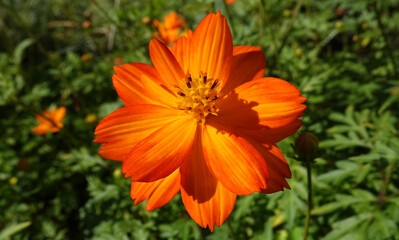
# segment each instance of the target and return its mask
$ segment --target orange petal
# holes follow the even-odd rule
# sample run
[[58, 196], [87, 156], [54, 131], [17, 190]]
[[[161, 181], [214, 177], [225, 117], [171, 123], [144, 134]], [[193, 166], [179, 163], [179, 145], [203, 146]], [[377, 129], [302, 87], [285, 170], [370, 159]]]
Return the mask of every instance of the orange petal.
[[203, 148], [204, 154], [208, 167], [216, 178], [228, 189], [232, 192], [239, 195], [247, 195], [267, 187], [268, 172], [267, 167], [263, 158], [250, 143], [230, 130], [222, 127], [222, 125], [208, 121], [203, 130]]
[[219, 226], [224, 222], [231, 212], [234, 207], [236, 195], [225, 188], [212, 174], [209, 170], [206, 164], [202, 151], [201, 141], [199, 139], [194, 146], [189, 158], [184, 161], [180, 169], [182, 174], [181, 185], [181, 194], [183, 202], [189, 214], [198, 224], [204, 228], [209, 227], [212, 232], [215, 225]]
[[126, 177], [132, 177], [132, 181], [148, 182], [157, 180], [165, 177], [169, 175], [179, 167], [188, 154], [191, 149], [197, 125], [197, 121], [186, 114], [181, 116], [173, 122], [166, 125], [138, 143], [127, 156], [123, 164], [122, 172], [126, 173]]
[[48, 132], [49, 130], [49, 126], [42, 124], [40, 124], [40, 125], [33, 128], [32, 131], [37, 134], [40, 135], [42, 135]]
[[166, 177], [152, 182], [132, 182], [131, 187], [131, 198], [135, 199], [134, 204], [135, 205], [147, 199], [146, 210], [149, 211], [153, 210], [162, 206], [169, 202], [180, 190], [180, 170], [176, 169], [173, 173]]
[[190, 56], [189, 73], [196, 78], [202, 72], [207, 74], [208, 79], [216, 79], [223, 84], [225, 83], [229, 74], [231, 66], [233, 53], [233, 46], [232, 37], [225, 17], [218, 12], [217, 14], [211, 13], [206, 16], [200, 23], [193, 35], [190, 47]]
[[220, 110], [218, 113], [217, 121], [229, 124], [232, 126], [247, 129], [254, 129], [267, 128], [271, 129], [285, 126], [291, 123], [303, 115], [303, 112], [306, 106], [302, 104], [306, 99], [300, 96], [300, 91], [295, 87], [286, 81], [275, 78], [261, 78], [243, 84], [235, 89], [227, 96], [218, 102]]
[[176, 119], [181, 113], [177, 110], [155, 105], [133, 105], [135, 106], [121, 108], [113, 112], [103, 119], [98, 125], [95, 131], [95, 135], [99, 136], [93, 141], [99, 143], [105, 143], [101, 148], [99, 152], [101, 156], [114, 160], [123, 160], [126, 156], [136, 144], [165, 125]]
[[53, 121], [56, 123], [62, 122], [61, 121], [65, 116], [66, 112], [66, 108], [63, 106], [58, 109], [55, 109], [54, 114], [52, 117]]
[[265, 144], [263, 145], [256, 142], [250, 140], [251, 143], [262, 156], [266, 162], [268, 168], [269, 174], [269, 178], [267, 181], [267, 187], [260, 190], [263, 193], [273, 193], [279, 191], [283, 191], [285, 188], [290, 189], [290, 188], [285, 178], [291, 178], [291, 172], [288, 164], [279, 148], [274, 144]]
[[58, 123], [57, 126], [57, 127], [52, 124], [51, 123], [50, 131], [53, 132], [59, 132], [61, 128], [63, 128], [64, 125], [62, 123]]
[[[51, 123], [45, 118], [39, 114], [35, 114], [35, 116], [36, 120], [40, 123], [38, 124], [43, 124], [50, 125]], [[46, 116], [45, 111], [43, 111], [43, 116], [44, 114], [47, 118], [48, 117], [50, 116]]]
[[259, 129], [240, 129], [239, 132], [243, 135], [249, 136], [253, 138], [262, 143], [276, 143], [293, 134], [301, 127], [302, 121], [298, 119], [295, 119], [294, 121], [284, 126], [273, 128], [262, 127]]
[[231, 69], [228, 80], [225, 85], [221, 91], [222, 96], [228, 93], [235, 88], [244, 83], [255, 79], [262, 78], [265, 73], [266, 64], [264, 55], [260, 48], [261, 47], [256, 48], [251, 46], [238, 46], [233, 48], [233, 59]]
[[157, 39], [152, 39], [149, 46], [151, 60], [163, 80], [168, 85], [169, 89], [173, 89], [173, 87], [178, 85], [181, 80], [185, 78], [185, 74], [174, 56], [167, 46]]
[[183, 36], [178, 39], [174, 44], [171, 50], [176, 59], [180, 65], [184, 73], [188, 73], [189, 55], [189, 49], [190, 43], [192, 36], [192, 32], [190, 29], [187, 33], [187, 37]]
[[169, 106], [175, 107], [175, 98], [171, 92], [167, 88], [162, 86], [165, 84], [161, 79], [154, 67], [146, 64], [136, 63], [132, 64], [125, 64], [114, 67], [116, 75], [113, 75], [113, 83], [118, 94], [127, 107], [137, 104], [151, 104]]
[[119, 161], [123, 161], [136, 143], [137, 144], [141, 139], [133, 139], [127, 138], [129, 139], [125, 139], [114, 142], [107, 143], [101, 146], [99, 153], [102, 157], [112, 160]]

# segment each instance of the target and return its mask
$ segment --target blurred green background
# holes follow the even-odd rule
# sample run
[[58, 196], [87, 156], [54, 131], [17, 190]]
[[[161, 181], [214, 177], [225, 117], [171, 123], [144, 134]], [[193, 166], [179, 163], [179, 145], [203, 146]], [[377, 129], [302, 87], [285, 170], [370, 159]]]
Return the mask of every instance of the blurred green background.
[[[194, 29], [207, 13], [221, 10], [228, 20], [232, 32], [234, 44], [260, 46], [265, 53], [267, 65], [266, 75], [285, 79], [298, 87], [308, 99], [301, 131], [311, 131], [319, 138], [321, 151], [313, 166], [313, 207], [308, 239], [382, 239], [399, 239], [399, 134], [399, 10], [399, 0], [318, 1], [240, 0], [228, 5], [223, 0], [79, 0], [0, 0], [0, 239], [245, 239], [302, 239], [304, 230], [307, 194], [306, 168], [295, 160], [296, 154], [292, 146], [297, 134], [278, 143], [291, 166], [293, 177], [289, 180], [292, 190], [269, 195], [255, 194], [239, 197], [228, 222], [211, 232], [201, 228], [188, 216], [178, 194], [168, 205], [151, 212], [145, 211], [145, 202], [134, 207], [130, 195], [130, 181], [121, 175], [121, 163], [101, 158], [98, 154], [99, 145], [92, 143], [94, 130], [99, 120], [123, 105], [112, 85], [113, 66], [123, 63], [139, 62], [150, 63], [148, 45], [156, 29], [151, 26], [154, 19], [162, 20], [166, 14], [175, 11], [187, 21], [186, 29]], [[56, 106], [65, 106], [67, 110], [63, 130], [39, 136], [30, 131], [37, 123], [34, 114]]]

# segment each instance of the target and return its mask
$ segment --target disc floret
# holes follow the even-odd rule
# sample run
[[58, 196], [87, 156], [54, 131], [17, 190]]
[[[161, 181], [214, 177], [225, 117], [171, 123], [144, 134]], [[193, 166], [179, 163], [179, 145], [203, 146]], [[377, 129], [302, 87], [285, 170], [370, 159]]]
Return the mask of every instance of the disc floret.
[[220, 90], [220, 82], [216, 79], [208, 78], [207, 73], [200, 73], [198, 77], [191, 76], [190, 74], [187, 74], [185, 78], [180, 85], [175, 87], [177, 92], [178, 100], [178, 105], [179, 109], [183, 110], [194, 118], [199, 122], [204, 122], [206, 117], [210, 114], [217, 116], [218, 109], [216, 104]]

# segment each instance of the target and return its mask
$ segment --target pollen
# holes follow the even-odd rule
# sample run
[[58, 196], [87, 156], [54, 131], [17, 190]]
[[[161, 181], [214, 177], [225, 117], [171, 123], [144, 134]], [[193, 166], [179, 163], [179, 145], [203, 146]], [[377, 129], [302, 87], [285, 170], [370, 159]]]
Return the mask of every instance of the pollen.
[[204, 122], [206, 117], [210, 114], [216, 116], [218, 111], [216, 104], [220, 90], [220, 82], [216, 79], [209, 78], [206, 73], [200, 73], [197, 77], [187, 74], [184, 80], [183, 78], [180, 86], [175, 86], [177, 96], [177, 100], [178, 108], [184, 111], [189, 114], [199, 122]]

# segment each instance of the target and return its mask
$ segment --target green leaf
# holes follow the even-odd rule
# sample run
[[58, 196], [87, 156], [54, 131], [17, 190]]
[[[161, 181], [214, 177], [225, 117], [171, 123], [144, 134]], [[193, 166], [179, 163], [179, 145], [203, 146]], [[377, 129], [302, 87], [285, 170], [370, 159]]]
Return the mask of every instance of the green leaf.
[[0, 239], [5, 239], [24, 229], [30, 226], [31, 224], [31, 222], [29, 221], [25, 222], [24, 222], [16, 224], [12, 224], [8, 226], [5, 227], [0, 233]]
[[28, 38], [19, 43], [16, 47], [13, 55], [15, 64], [19, 65], [19, 63], [20, 65], [23, 57], [23, 54], [26, 49], [27, 48], [34, 43], [34, 40], [29, 38]]
[[351, 232], [355, 232], [357, 231], [356, 227], [360, 224], [367, 220], [369, 220], [374, 216], [370, 213], [363, 213], [363, 214], [352, 216], [343, 220], [340, 221], [333, 224], [333, 228], [334, 230], [327, 234], [323, 239], [326, 240], [339, 240], [341, 236], [351, 231]]

